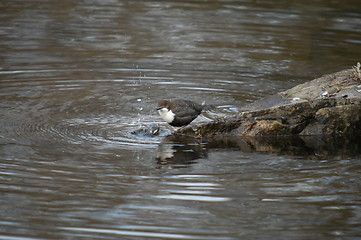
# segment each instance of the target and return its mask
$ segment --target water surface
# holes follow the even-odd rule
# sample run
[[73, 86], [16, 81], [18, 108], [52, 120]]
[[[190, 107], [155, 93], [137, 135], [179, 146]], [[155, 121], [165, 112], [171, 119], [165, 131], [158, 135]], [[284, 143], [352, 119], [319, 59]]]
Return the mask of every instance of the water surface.
[[[360, 144], [357, 137], [331, 139], [274, 139], [245, 141], [241, 139], [226, 139], [216, 142], [210, 140], [166, 137], [172, 130], [157, 115], [155, 108], [158, 99], [176, 97], [218, 105], [231, 113], [245, 104], [328, 73], [351, 67], [359, 61], [361, 18], [361, 4], [357, 1], [340, 2], [308, 1], [299, 2], [281, 1], [76, 1], [15, 1], [0, 2], [0, 195], [0, 238], [7, 239], [280, 239], [356, 239], [361, 235], [360, 176]], [[151, 135], [138, 130], [159, 128], [159, 134]], [[198, 118], [196, 124], [210, 119]]]

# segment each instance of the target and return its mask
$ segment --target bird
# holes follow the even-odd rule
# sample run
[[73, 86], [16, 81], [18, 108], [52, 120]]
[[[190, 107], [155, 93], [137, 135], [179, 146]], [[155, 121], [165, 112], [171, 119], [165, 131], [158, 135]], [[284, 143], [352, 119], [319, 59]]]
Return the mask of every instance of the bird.
[[203, 110], [207, 110], [212, 107], [211, 105], [199, 104], [189, 100], [177, 99], [172, 100], [162, 100], [158, 102], [157, 110], [160, 115], [166, 122], [172, 126], [177, 127], [181, 127], [185, 126], [189, 124], [199, 115], [200, 115]]

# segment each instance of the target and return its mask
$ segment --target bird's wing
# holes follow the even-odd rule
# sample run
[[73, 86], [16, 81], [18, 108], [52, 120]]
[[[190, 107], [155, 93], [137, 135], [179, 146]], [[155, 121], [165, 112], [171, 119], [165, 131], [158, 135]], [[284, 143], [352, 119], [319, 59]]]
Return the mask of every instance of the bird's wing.
[[181, 107], [175, 107], [172, 111], [176, 116], [181, 118], [186, 116], [190, 116], [195, 117], [199, 115], [200, 113], [200, 111], [195, 110], [197, 109], [189, 108], [185, 109]]

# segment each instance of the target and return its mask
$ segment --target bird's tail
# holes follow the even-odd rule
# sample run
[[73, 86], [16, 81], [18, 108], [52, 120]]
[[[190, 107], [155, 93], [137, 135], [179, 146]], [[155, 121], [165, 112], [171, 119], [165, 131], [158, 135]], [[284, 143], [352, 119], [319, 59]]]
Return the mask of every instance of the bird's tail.
[[202, 105], [202, 109], [203, 111], [207, 111], [215, 108], [215, 106], [210, 104], [205, 104], [203, 101]]

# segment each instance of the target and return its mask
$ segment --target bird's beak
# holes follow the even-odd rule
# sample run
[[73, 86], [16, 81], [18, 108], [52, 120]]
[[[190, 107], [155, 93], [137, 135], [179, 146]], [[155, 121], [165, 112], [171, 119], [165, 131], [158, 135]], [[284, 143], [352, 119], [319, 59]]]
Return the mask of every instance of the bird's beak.
[[157, 107], [156, 110], [160, 110], [164, 107], [160, 106], [162, 107]]

